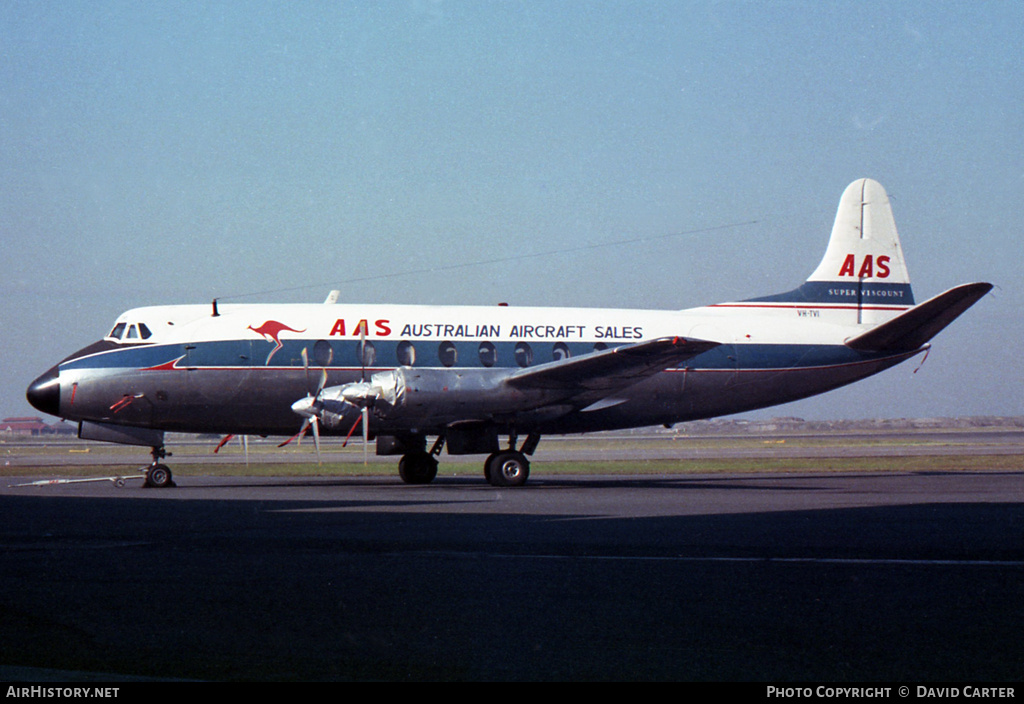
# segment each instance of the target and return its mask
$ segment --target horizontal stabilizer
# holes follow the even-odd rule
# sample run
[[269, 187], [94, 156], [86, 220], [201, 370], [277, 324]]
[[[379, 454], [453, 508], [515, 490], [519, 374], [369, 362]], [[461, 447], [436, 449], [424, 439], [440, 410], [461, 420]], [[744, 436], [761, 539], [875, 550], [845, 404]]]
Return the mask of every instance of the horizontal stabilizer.
[[609, 392], [629, 385], [716, 347], [721, 343], [689, 338], [662, 338], [600, 351], [581, 356], [561, 360], [521, 370], [509, 377], [506, 383], [515, 388], [576, 389], [583, 391], [596, 391]]
[[847, 341], [846, 346], [859, 351], [886, 352], [909, 352], [920, 348], [992, 289], [992, 283], [973, 283], [955, 287], [906, 311], [895, 318]]

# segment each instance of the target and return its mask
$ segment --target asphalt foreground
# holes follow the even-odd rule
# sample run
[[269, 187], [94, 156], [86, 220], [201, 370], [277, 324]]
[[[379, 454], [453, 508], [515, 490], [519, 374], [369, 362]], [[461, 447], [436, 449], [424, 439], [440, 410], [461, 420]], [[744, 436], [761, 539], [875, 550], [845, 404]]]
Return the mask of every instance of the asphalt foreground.
[[406, 487], [396, 478], [179, 478], [175, 489], [159, 490], [99, 483], [0, 488], [0, 675], [8, 699], [20, 696], [8, 682], [174, 680], [250, 682], [348, 680], [420, 681], [641, 680], [768, 683], [894, 683], [906, 685], [914, 699], [926, 683], [1011, 683], [1020, 681], [1024, 666], [1024, 482], [1018, 458], [1007, 458], [1006, 470], [981, 472], [738, 474], [613, 477], [535, 477], [521, 490], [496, 490], [477, 477], [441, 477], [430, 487]]

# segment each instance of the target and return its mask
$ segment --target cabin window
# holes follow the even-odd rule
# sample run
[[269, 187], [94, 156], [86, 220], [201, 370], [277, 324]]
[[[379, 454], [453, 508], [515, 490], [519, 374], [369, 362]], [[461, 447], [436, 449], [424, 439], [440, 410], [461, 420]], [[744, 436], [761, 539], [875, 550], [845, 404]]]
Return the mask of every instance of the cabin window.
[[457, 361], [457, 350], [454, 344], [450, 341], [446, 341], [439, 344], [438, 355], [441, 364], [447, 367], [451, 367], [455, 365]]
[[565, 343], [559, 342], [553, 346], [552, 355], [553, 361], [559, 361], [564, 359], [568, 359], [571, 355], [569, 349]]
[[531, 365], [533, 361], [533, 351], [529, 344], [524, 342], [518, 342], [515, 347], [514, 354], [516, 363], [521, 367], [527, 367]]
[[607, 345], [603, 342], [599, 342], [594, 344], [594, 350], [597, 351], [601, 351], [607, 349]]
[[497, 351], [494, 345], [490, 342], [485, 341], [480, 344], [478, 352], [481, 364], [485, 367], [492, 367], [496, 364], [497, 358]]
[[408, 366], [413, 366], [415, 363], [415, 357], [416, 357], [414, 345], [408, 341], [401, 341], [398, 345], [396, 351], [397, 360], [399, 365]]
[[328, 341], [324, 340], [319, 340], [314, 344], [313, 351], [313, 361], [316, 366], [325, 367], [329, 366], [333, 360], [333, 349]]
[[357, 360], [360, 365], [364, 367], [369, 367], [374, 366], [376, 359], [376, 352], [373, 343], [363, 340], [362, 339], [356, 349], [357, 353]]

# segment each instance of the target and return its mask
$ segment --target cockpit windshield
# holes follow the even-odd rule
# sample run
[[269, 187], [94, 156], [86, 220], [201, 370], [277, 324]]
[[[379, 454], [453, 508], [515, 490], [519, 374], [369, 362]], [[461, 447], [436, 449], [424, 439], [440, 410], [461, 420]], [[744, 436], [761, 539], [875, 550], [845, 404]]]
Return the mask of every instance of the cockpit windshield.
[[134, 323], [118, 322], [107, 336], [107, 339], [111, 339], [115, 341], [136, 342], [147, 341], [152, 335], [151, 330], [143, 323]]

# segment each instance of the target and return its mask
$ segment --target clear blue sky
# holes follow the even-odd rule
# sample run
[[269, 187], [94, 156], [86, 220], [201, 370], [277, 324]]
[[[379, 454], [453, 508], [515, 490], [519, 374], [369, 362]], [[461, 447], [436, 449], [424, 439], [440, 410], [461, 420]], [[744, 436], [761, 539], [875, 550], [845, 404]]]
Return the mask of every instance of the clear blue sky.
[[[940, 336], [921, 371], [907, 364], [854, 387], [761, 414], [831, 418], [1024, 414], [1020, 217], [1024, 180], [1024, 54], [1020, 47], [1024, 2], [641, 2], [392, 0], [385, 2], [177, 2], [5, 0], [0, 6], [0, 311], [0, 415], [37, 414], [24, 400], [25, 386], [60, 357], [101, 337], [122, 310], [148, 304], [206, 302], [211, 299], [321, 301], [333, 285], [347, 301], [682, 308], [788, 290], [804, 280], [821, 258], [843, 187], [860, 176], [878, 179], [889, 191], [919, 301], [965, 281], [988, 280], [999, 287]], [[431, 272], [431, 268], [576, 248], [573, 253]], [[748, 222], [708, 233], [662, 236]], [[585, 247], [644, 238], [650, 241], [610, 247]]]

